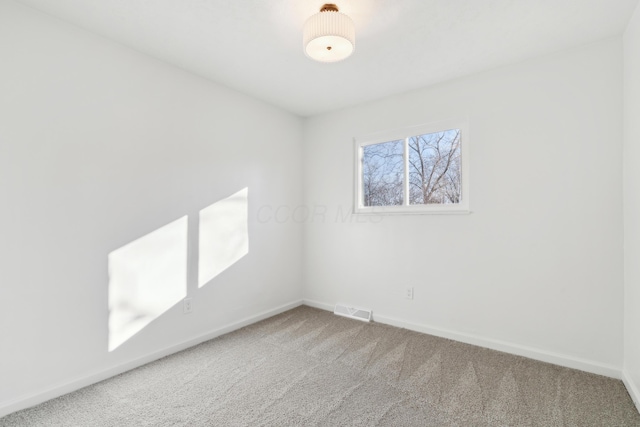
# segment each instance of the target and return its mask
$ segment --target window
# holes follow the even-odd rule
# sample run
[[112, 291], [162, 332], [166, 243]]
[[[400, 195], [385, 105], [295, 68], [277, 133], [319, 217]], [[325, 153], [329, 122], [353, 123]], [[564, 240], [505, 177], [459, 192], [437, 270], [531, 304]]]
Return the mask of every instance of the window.
[[355, 213], [468, 213], [468, 133], [464, 124], [456, 123], [440, 123], [435, 125], [426, 125], [372, 136], [355, 140], [356, 162]]

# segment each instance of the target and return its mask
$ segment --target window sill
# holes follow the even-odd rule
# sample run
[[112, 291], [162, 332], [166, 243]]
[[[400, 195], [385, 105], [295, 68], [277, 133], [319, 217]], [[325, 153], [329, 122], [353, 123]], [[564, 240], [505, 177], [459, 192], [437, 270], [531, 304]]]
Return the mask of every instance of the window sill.
[[367, 208], [354, 208], [354, 214], [359, 215], [372, 215], [376, 216], [383, 215], [471, 215], [473, 212], [467, 208], [443, 209], [424, 208], [423, 206], [414, 207], [404, 207], [391, 208], [387, 207]]

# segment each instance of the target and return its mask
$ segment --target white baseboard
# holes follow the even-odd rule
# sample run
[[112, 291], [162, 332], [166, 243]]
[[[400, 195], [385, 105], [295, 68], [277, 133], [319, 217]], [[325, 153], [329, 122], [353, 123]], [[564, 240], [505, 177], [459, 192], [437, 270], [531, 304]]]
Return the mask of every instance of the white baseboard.
[[23, 396], [4, 402], [0, 402], [0, 417], [33, 406], [93, 384], [180, 351], [262, 320], [302, 305], [303, 301], [299, 300], [265, 311], [219, 328], [215, 330], [184, 341], [116, 366], [49, 387], [38, 392]]
[[[618, 379], [622, 379], [621, 368], [613, 365], [604, 364], [597, 362], [520, 345], [476, 335], [458, 332], [428, 325], [418, 324], [379, 314], [373, 310], [373, 320], [379, 323], [386, 324], [432, 335], [457, 341], [491, 349], [557, 365]], [[304, 299], [303, 304], [324, 310], [333, 311], [333, 305], [322, 302]]]
[[633, 381], [631, 377], [626, 370], [622, 369], [622, 380], [626, 386], [627, 390], [633, 401], [639, 413], [640, 413], [640, 388]]
[[333, 312], [335, 305], [336, 304], [333, 305], [316, 301], [307, 299], [303, 299], [303, 304], [312, 307], [328, 311], [332, 311]]

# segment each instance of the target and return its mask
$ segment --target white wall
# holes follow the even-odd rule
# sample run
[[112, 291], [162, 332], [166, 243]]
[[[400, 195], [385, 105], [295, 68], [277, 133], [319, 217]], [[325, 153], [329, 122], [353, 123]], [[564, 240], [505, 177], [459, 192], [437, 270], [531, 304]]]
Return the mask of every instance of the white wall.
[[[304, 233], [304, 298], [321, 306], [343, 302], [372, 309], [376, 319], [618, 377], [622, 363], [623, 290], [622, 163], [622, 42], [618, 37], [549, 56], [307, 120], [305, 127], [305, 204], [328, 213], [306, 223]], [[379, 224], [366, 217], [341, 217], [335, 213], [351, 209], [353, 202], [353, 137], [413, 125], [466, 117], [470, 126], [471, 215], [447, 215], [386, 216]], [[402, 288], [414, 286], [415, 300], [403, 299]]]
[[640, 7], [638, 7], [629, 24], [624, 37], [624, 166], [624, 208], [625, 252], [624, 275], [625, 288], [624, 351], [624, 368], [625, 382], [640, 411], [640, 120]]
[[[296, 205], [301, 203], [301, 154], [302, 122], [299, 118], [7, 0], [0, 0], [0, 303], [0, 413], [16, 409], [16, 402], [38, 402], [37, 394], [62, 385], [101, 372], [109, 372], [144, 361], [144, 357], [263, 312], [301, 299], [301, 227], [295, 223], [258, 222], [257, 213], [262, 205]], [[190, 262], [188, 292], [194, 303], [194, 314], [183, 315], [180, 303], [113, 352], [107, 352], [107, 255], [112, 251], [184, 215], [189, 215], [190, 258], [197, 259], [198, 211], [248, 186], [249, 191], [249, 253], [203, 288], [198, 290], [196, 264]]]

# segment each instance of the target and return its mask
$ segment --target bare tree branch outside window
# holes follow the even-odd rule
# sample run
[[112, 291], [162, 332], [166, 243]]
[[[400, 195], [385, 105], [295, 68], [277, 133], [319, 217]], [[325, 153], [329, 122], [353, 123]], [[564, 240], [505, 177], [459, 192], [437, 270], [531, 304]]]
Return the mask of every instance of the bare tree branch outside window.
[[407, 150], [408, 186], [408, 205], [431, 204], [460, 204], [462, 191], [461, 162], [461, 138], [459, 128], [445, 131], [414, 136], [404, 140], [397, 140], [363, 146], [362, 167], [362, 184], [363, 206], [398, 206], [404, 204], [405, 149]]
[[364, 206], [394, 206], [403, 204], [404, 162], [403, 151], [404, 153], [404, 141], [400, 140], [370, 145], [363, 147], [363, 161], [362, 168], [363, 174], [362, 178]]
[[444, 204], [459, 203], [461, 196], [461, 145], [460, 130], [456, 129], [441, 132], [410, 137], [408, 142], [409, 154], [409, 194], [410, 204]]

